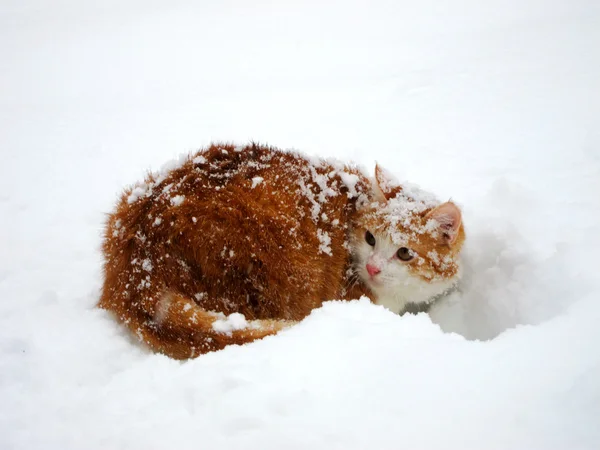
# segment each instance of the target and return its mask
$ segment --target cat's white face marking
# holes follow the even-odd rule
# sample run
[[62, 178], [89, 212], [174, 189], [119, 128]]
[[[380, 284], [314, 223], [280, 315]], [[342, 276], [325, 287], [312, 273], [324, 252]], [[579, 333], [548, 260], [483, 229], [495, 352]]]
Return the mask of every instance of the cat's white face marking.
[[[408, 264], [419, 264], [419, 256], [415, 256], [414, 260], [406, 262], [399, 259], [397, 253], [399, 248], [387, 234], [374, 232], [375, 246], [370, 245], [358, 232], [354, 237], [352, 245], [355, 270], [363, 282], [377, 297], [375, 303], [382, 305], [396, 313], [401, 312], [407, 303], [423, 303], [451, 288], [458, 280], [460, 273], [450, 278], [442, 277], [426, 280], [409, 270]], [[366, 265], [371, 265], [371, 273], [377, 272], [372, 268], [380, 269], [378, 273], [371, 275]]]

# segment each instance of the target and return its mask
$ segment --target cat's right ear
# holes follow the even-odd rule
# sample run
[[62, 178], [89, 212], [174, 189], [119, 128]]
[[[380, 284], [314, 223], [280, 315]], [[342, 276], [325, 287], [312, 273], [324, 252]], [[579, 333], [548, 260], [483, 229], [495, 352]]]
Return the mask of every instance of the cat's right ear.
[[374, 194], [378, 202], [384, 203], [395, 196], [402, 191], [402, 187], [398, 183], [396, 179], [388, 172], [383, 169], [376, 162], [375, 173], [375, 179]]

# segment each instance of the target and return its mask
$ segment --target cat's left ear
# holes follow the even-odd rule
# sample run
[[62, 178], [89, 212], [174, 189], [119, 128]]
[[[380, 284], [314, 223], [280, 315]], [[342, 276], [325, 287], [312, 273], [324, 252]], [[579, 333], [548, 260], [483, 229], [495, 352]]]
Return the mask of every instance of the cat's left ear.
[[400, 192], [402, 191], [402, 188], [394, 177], [382, 168], [376, 163], [375, 172], [376, 187], [375, 185], [376, 196], [381, 200], [385, 200], [386, 201], [396, 196]]
[[439, 225], [439, 231], [441, 234], [443, 242], [449, 245], [454, 244], [459, 234], [459, 230], [462, 222], [462, 217], [460, 209], [453, 202], [447, 202], [438, 206], [428, 213], [426, 217], [429, 219], [434, 219]]

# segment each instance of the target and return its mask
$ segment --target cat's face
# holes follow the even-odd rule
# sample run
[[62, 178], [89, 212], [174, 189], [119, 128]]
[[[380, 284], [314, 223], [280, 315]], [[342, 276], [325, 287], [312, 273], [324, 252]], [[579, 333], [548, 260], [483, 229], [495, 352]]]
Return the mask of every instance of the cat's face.
[[395, 312], [401, 311], [407, 303], [422, 303], [452, 287], [460, 275], [459, 255], [465, 237], [460, 210], [456, 205], [450, 202], [440, 204], [432, 196], [409, 187], [392, 186], [383, 179], [384, 173], [377, 167], [374, 189], [378, 189], [380, 194], [377, 201], [367, 205], [361, 211], [351, 235], [354, 269], [363, 282], [377, 296], [376, 303], [382, 304]]

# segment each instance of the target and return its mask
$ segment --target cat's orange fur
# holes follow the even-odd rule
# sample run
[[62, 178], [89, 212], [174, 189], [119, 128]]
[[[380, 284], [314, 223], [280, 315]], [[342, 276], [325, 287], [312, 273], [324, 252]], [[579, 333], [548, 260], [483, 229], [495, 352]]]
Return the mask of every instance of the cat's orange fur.
[[[357, 169], [253, 144], [240, 149], [230, 145], [212, 145], [189, 157], [181, 166], [161, 175], [149, 175], [143, 183], [126, 190], [107, 222], [103, 250], [105, 258], [103, 287], [99, 306], [115, 313], [119, 320], [152, 349], [178, 359], [189, 358], [233, 344], [240, 344], [272, 334], [303, 318], [325, 301], [333, 299], [353, 299], [365, 295], [377, 302], [377, 286], [362, 277], [352, 250], [364, 236], [367, 227], [384, 232], [390, 225], [378, 211], [402, 190], [397, 186], [389, 187], [380, 168], [374, 184]], [[456, 275], [454, 264], [437, 265], [426, 256], [429, 249], [457, 256], [465, 234], [460, 220], [449, 227], [442, 222], [441, 234], [434, 230], [413, 238], [409, 244], [424, 255], [423, 262], [411, 264], [414, 275], [425, 280], [435, 277], [450, 279]], [[425, 224], [434, 210], [429, 207], [410, 219]], [[248, 322], [237, 316], [228, 316], [240, 312]]]

